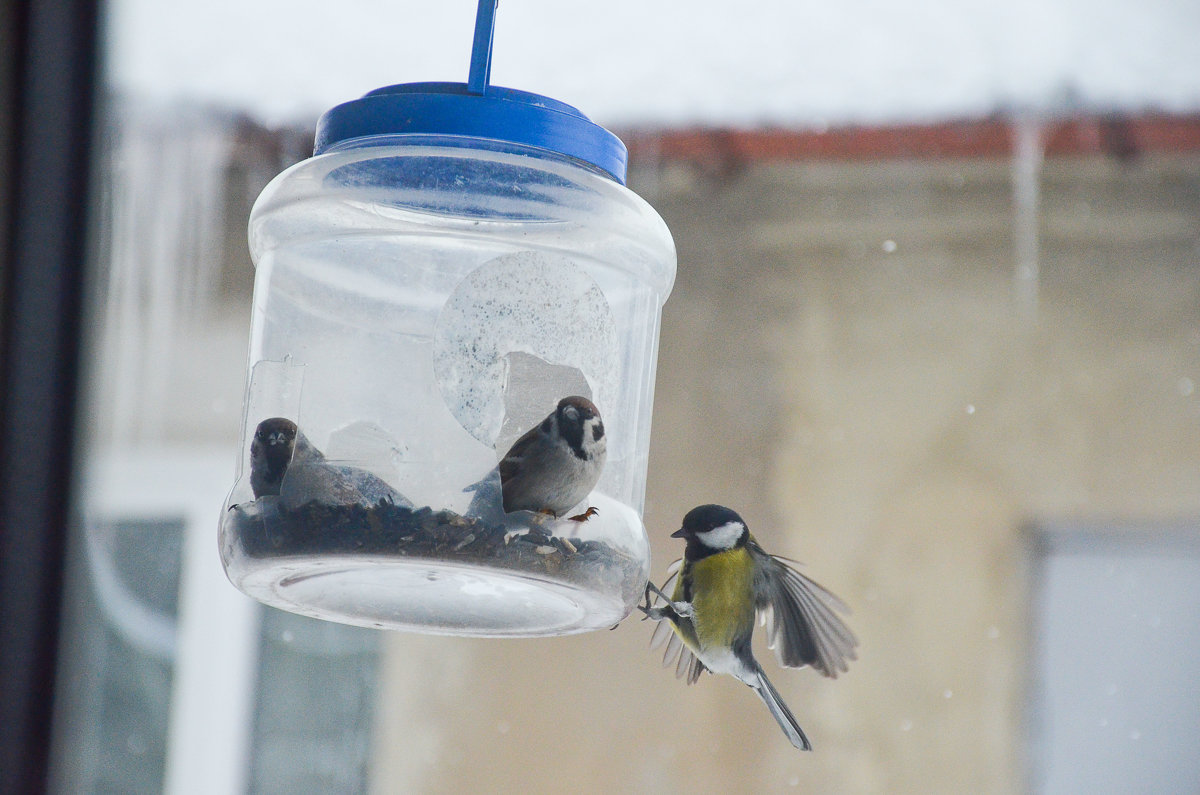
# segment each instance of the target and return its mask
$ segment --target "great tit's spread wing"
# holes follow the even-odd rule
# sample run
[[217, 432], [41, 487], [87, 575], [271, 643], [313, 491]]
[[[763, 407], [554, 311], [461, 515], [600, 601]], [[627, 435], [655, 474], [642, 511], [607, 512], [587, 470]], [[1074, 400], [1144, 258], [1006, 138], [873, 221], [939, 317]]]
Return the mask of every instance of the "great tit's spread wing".
[[[664, 651], [663, 668], [674, 666], [676, 678], [685, 679], [688, 685], [695, 683], [705, 668], [698, 658], [690, 651], [673, 628], [669, 620], [663, 620], [656, 629], [655, 635], [652, 639], [652, 649], [665, 642], [666, 646]], [[657, 639], [661, 628], [665, 630], [662, 639]]]
[[[679, 652], [679, 648], [672, 648], [672, 644], [677, 647], [682, 645], [673, 627], [673, 622], [668, 619], [657, 622], [649, 646], [653, 650], [666, 645], [667, 647], [664, 653], [664, 667], [668, 666], [674, 662]], [[672, 593], [682, 564], [682, 559], [672, 562], [667, 571], [668, 576], [659, 590], [663, 593]], [[666, 600], [656, 592], [651, 598], [650, 607], [662, 607], [666, 605]]]
[[[695, 683], [705, 668], [701, 662], [683, 642], [671, 619], [658, 621], [651, 638], [650, 649], [656, 649], [665, 645], [663, 660], [663, 667], [675, 667], [676, 678], [685, 679], [688, 685]], [[664, 593], [672, 594], [683, 562], [681, 558], [672, 563], [667, 570], [668, 575], [660, 590]], [[666, 605], [666, 600], [655, 594], [652, 603], [652, 607], [661, 607]]]
[[838, 597], [797, 570], [798, 563], [766, 552], [752, 540], [747, 544], [756, 562], [755, 595], [759, 619], [767, 626], [768, 647], [773, 649], [780, 664], [786, 667], [800, 667], [810, 665], [822, 674], [832, 678], [848, 670], [848, 661], [856, 659], [857, 639], [837, 613], [849, 614], [850, 610]]

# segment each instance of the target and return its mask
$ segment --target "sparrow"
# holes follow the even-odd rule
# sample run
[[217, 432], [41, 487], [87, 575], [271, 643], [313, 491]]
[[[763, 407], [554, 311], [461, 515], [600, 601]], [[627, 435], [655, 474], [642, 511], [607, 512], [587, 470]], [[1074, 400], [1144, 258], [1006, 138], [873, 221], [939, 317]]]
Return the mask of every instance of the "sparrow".
[[[666, 644], [663, 667], [675, 664], [677, 676], [693, 684], [704, 671], [732, 675], [756, 691], [795, 748], [811, 751], [811, 743], [753, 655], [750, 643], [757, 618], [767, 625], [769, 647], [775, 650], [779, 663], [787, 668], [809, 665], [831, 679], [848, 669], [848, 661], [856, 659], [857, 639], [837, 614], [850, 612], [842, 600], [795, 569], [793, 561], [767, 553], [755, 539], [740, 516], [728, 507], [711, 504], [693, 508], [683, 519], [680, 529], [671, 535], [686, 540], [684, 557], [671, 566], [672, 573], [661, 590], [648, 581], [644, 605], [637, 606], [649, 618], [658, 621], [651, 642], [652, 649]], [[666, 603], [660, 606], [652, 605], [651, 592]], [[663, 592], [674, 581], [671, 597]]]
[[261, 421], [258, 425], [251, 443], [250, 482], [255, 498], [272, 495], [279, 495], [283, 478], [294, 456], [299, 461], [324, 459], [321, 454], [308, 441], [292, 421], [280, 416]]
[[279, 496], [285, 508], [295, 508], [312, 501], [334, 505], [360, 504], [369, 507], [384, 501], [400, 506], [412, 507], [412, 503], [382, 479], [365, 469], [329, 462], [321, 451], [315, 447], [290, 419], [275, 417], [264, 420], [257, 426], [251, 445], [250, 477], [251, 487], [256, 499], [265, 496]]
[[[587, 497], [594, 488], [603, 470], [606, 454], [605, 430], [599, 411], [591, 401], [581, 396], [570, 396], [562, 399], [544, 420], [521, 436], [509, 449], [498, 465], [502, 507], [505, 513], [528, 511], [560, 517]], [[479, 515], [486, 511], [486, 503], [495, 501], [494, 486], [487, 488], [487, 484], [494, 481], [494, 474], [467, 489], [477, 491], [468, 514]], [[585, 512], [568, 518], [582, 522], [597, 511], [589, 507]]]

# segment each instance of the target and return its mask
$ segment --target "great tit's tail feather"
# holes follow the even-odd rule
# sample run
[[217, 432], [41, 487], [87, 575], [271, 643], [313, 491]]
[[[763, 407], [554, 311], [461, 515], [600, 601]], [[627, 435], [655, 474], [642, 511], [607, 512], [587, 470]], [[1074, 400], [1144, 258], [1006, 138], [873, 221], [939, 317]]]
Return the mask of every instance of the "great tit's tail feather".
[[757, 686], [751, 685], [764, 702], [790, 742], [797, 748], [804, 751], [812, 751], [812, 745], [778, 692], [768, 679], [760, 667], [757, 672]]

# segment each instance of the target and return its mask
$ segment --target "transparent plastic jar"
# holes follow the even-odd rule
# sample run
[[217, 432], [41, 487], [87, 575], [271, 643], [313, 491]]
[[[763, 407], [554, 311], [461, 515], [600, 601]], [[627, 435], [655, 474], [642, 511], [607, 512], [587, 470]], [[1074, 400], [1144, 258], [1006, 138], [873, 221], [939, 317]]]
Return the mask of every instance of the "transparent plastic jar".
[[[642, 520], [661, 307], [674, 281], [675, 251], [667, 226], [649, 205], [624, 186], [624, 146], [572, 108], [525, 92], [491, 88], [489, 98], [470, 97], [455, 84], [413, 84], [372, 92], [385, 101], [364, 123], [351, 102], [328, 113], [318, 128], [318, 154], [281, 173], [260, 195], [250, 216], [250, 246], [256, 273], [241, 460], [219, 529], [222, 560], [233, 584], [264, 603], [302, 614], [363, 626], [479, 636], [556, 635], [610, 627], [633, 610], [649, 574], [650, 552]], [[588, 398], [602, 416], [606, 451], [601, 475], [589, 495], [569, 511], [503, 510], [498, 463], [518, 437], [541, 424], [567, 395]], [[261, 454], [288, 424], [300, 433], [281, 462]], [[450, 124], [422, 103], [442, 101], [485, 112], [455, 112]], [[546, 134], [533, 122], [549, 113], [562, 130]]]

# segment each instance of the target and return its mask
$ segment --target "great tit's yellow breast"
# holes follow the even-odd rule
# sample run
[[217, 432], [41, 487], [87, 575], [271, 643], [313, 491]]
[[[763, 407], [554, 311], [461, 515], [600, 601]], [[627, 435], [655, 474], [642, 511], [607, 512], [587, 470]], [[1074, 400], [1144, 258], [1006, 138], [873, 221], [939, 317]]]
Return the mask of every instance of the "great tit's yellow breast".
[[692, 619], [699, 644], [703, 648], [732, 645], [735, 640], [752, 632], [754, 624], [753, 561], [748, 551], [742, 546], [710, 555], [687, 565], [677, 584], [673, 600], [685, 599], [685, 591], [690, 586], [693, 615]]

